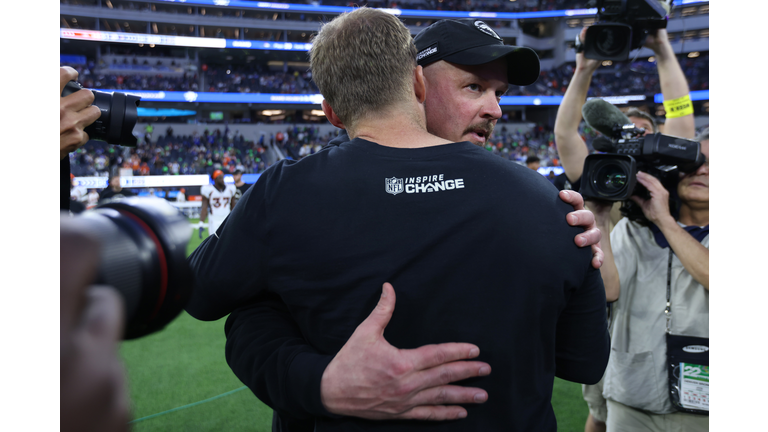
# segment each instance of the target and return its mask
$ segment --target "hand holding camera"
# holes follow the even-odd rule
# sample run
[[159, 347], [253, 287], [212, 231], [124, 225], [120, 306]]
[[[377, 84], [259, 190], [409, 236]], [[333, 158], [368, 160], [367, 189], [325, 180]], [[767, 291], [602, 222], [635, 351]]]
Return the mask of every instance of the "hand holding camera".
[[666, 29], [671, 2], [655, 0], [597, 0], [598, 22], [589, 27], [583, 38], [584, 44], [584, 53], [587, 58], [602, 60], [623, 61], [628, 59], [630, 51], [646, 46], [653, 49], [649, 44], [655, 44], [664, 36], [656, 31]]
[[[705, 161], [700, 144], [691, 140], [657, 133], [643, 136], [644, 130], [636, 128], [620, 110], [602, 99], [593, 99], [586, 102], [581, 110], [588, 125], [604, 134], [593, 142], [594, 149], [606, 153], [588, 155], [584, 162], [582, 186], [580, 191], [583, 197], [590, 200], [623, 201], [622, 213], [632, 220], [645, 224], [670, 213], [670, 205], [666, 203], [664, 212], [659, 201], [663, 195], [669, 200], [669, 189], [673, 189], [679, 179], [679, 173], [695, 172]], [[649, 184], [654, 190], [648, 189]]]
[[576, 69], [588, 72], [590, 74], [594, 73], [599, 67], [602, 61], [589, 58], [586, 57], [583, 51], [584, 42], [586, 38], [588, 27], [584, 27], [581, 31], [576, 40]]
[[657, 29], [656, 32], [651, 32], [647, 35], [643, 46], [652, 50], [657, 54], [662, 53], [665, 46], [670, 46], [667, 30], [662, 28], [663, 29]]
[[[87, 142], [90, 138], [85, 129], [101, 116], [101, 111], [98, 106], [92, 105], [94, 101], [94, 94], [90, 90], [85, 89], [61, 97], [60, 102], [60, 159], [64, 159], [69, 153], [76, 150]], [[60, 89], [62, 94], [68, 83], [77, 79], [79, 73], [70, 66], [60, 67]]]
[[642, 171], [638, 171], [636, 175], [637, 181], [647, 189], [650, 198], [645, 199], [635, 195], [629, 198], [640, 206], [645, 217], [651, 222], [657, 225], [664, 219], [670, 219], [674, 222], [670, 212], [669, 201], [669, 192], [661, 183], [658, 179]]

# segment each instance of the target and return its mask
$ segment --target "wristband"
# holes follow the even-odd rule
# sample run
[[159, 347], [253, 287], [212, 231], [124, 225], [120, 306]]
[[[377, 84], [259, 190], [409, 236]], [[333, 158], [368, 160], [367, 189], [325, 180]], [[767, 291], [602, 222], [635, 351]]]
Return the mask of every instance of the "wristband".
[[685, 96], [672, 100], [663, 102], [664, 107], [666, 111], [666, 118], [676, 118], [684, 116], [693, 114], [694, 111], [692, 103], [690, 99], [690, 95], [686, 94]]

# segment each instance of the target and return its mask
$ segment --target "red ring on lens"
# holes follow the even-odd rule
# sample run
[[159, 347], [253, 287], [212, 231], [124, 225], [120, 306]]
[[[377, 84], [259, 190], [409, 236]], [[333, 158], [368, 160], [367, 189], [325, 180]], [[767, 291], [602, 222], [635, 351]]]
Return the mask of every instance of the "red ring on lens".
[[158, 238], [147, 224], [139, 218], [133, 214], [128, 212], [120, 211], [120, 213], [128, 217], [138, 223], [146, 232], [155, 244], [158, 252], [158, 256], [160, 263], [160, 271], [161, 275], [160, 288], [160, 295], [158, 296], [158, 300], [151, 315], [147, 321], [151, 321], [157, 315], [166, 295], [168, 283], [168, 271], [166, 258], [161, 244]]

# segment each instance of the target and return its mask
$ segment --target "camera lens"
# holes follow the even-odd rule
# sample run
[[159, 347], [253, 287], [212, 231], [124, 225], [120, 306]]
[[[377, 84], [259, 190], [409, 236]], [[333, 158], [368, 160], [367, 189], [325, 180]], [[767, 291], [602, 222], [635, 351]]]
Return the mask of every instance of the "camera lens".
[[92, 139], [103, 140], [110, 144], [115, 144], [133, 147], [137, 146], [137, 139], [132, 133], [138, 119], [137, 108], [140, 102], [140, 97], [117, 92], [109, 93], [92, 90], [94, 97], [94, 105], [98, 106], [101, 111], [101, 116], [92, 124], [84, 129]]
[[96, 284], [111, 285], [123, 295], [126, 311], [126, 321], [124, 339], [135, 339], [162, 329], [182, 311], [191, 293], [192, 276], [186, 260], [186, 247], [192, 235], [188, 220], [171, 205], [161, 199], [131, 197], [101, 204], [92, 211], [86, 212], [75, 219], [101, 240], [102, 253]]
[[602, 55], [606, 57], [614, 57], [621, 53], [629, 44], [629, 36], [624, 28], [608, 27], [603, 27], [596, 37], [596, 50]]
[[630, 178], [630, 174], [625, 163], [617, 160], [606, 159], [599, 162], [595, 167], [590, 174], [590, 181], [598, 194], [605, 199], [617, 198], [626, 194]]
[[628, 179], [626, 173], [622, 172], [617, 166], [608, 166], [601, 169], [601, 171], [597, 173], [598, 182], [603, 187], [605, 191], [609, 191], [613, 192], [622, 190], [626, 185]]
[[[84, 129], [91, 139], [105, 141], [110, 144], [134, 147], [137, 145], [137, 139], [132, 133], [138, 119], [137, 108], [140, 102], [140, 97], [118, 92], [112, 93], [91, 90], [94, 95], [94, 105], [100, 109], [101, 115], [96, 121]], [[75, 81], [70, 81], [65, 87], [61, 96], [65, 97], [83, 88], [81, 84]]]

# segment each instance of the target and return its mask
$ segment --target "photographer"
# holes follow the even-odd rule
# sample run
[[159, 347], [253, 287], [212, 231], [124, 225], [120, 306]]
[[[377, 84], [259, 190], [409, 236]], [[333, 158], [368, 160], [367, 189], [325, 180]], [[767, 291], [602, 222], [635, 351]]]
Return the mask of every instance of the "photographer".
[[60, 426], [62, 431], [97, 432], [127, 431], [130, 416], [128, 395], [123, 367], [118, 355], [118, 344], [123, 333], [124, 311], [122, 300], [116, 290], [109, 287], [96, 287], [91, 285], [96, 276], [100, 249], [99, 242], [67, 216], [61, 218], [60, 233], [60, 404]]
[[[555, 125], [555, 138], [561, 162], [567, 179], [574, 190], [579, 190], [585, 159], [589, 154], [589, 150], [579, 134], [578, 130], [582, 117], [581, 109], [585, 102], [592, 77], [600, 65], [601, 61], [586, 58], [583, 52], [577, 52], [575, 70], [557, 114]], [[659, 78], [665, 101], [672, 101], [686, 98], [689, 92], [688, 85], [682, 70], [675, 56], [665, 29], [658, 29], [656, 33], [647, 36], [644, 46], [653, 50], [656, 55]], [[585, 428], [587, 432], [606, 430], [606, 406], [601, 383], [594, 386], [584, 386], [583, 391], [590, 410]], [[668, 116], [665, 125], [665, 133], [675, 136], [691, 138], [695, 135], [694, 119], [692, 111], [681, 116]], [[601, 232], [608, 233], [621, 217], [617, 202], [611, 212], [611, 206], [598, 205], [602, 218]], [[650, 116], [636, 109], [626, 113], [629, 118], [637, 127], [644, 128], [646, 134], [658, 132], [658, 127]], [[606, 290], [606, 298], [611, 302], [619, 298], [619, 283], [608, 283], [605, 272], [610, 268], [614, 268], [613, 255], [606, 254], [602, 271]], [[587, 28], [583, 28], [579, 37], [581, 41], [585, 40]], [[609, 236], [603, 236], [603, 245], [610, 243]]]
[[[60, 426], [62, 431], [108, 431], [129, 431], [130, 406], [123, 367], [118, 355], [118, 344], [123, 334], [124, 308], [120, 295], [111, 287], [92, 285], [97, 273], [100, 249], [99, 241], [62, 213], [60, 229]], [[60, 160], [61, 210], [69, 211], [71, 178], [68, 154], [83, 146], [90, 139], [84, 129], [98, 119], [101, 113], [97, 106], [93, 106], [94, 96], [90, 90], [85, 89], [60, 98]], [[72, 67], [60, 67], [60, 94], [68, 82], [77, 79], [78, 74]]]
[[[90, 90], [84, 89], [60, 98], [60, 184], [61, 192], [60, 209], [69, 211], [70, 191], [70, 166], [68, 154], [78, 149], [88, 141], [90, 136], [83, 130], [98, 119], [101, 114], [99, 107], [92, 105], [95, 96]], [[60, 95], [69, 81], [77, 80], [78, 72], [69, 66], [60, 67]]]

